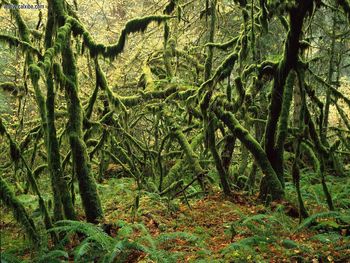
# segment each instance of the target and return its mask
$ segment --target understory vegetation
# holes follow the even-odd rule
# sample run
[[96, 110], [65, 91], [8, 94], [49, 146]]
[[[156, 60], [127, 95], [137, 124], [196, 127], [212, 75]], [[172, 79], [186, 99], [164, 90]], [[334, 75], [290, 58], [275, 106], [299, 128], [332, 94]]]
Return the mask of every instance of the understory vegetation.
[[42, 9], [22, 9], [18, 0], [0, 0], [0, 188], [1, 262], [314, 262], [348, 262], [350, 257], [350, 0], [135, 0], [131, 1], [63, 0], [47, 0]]

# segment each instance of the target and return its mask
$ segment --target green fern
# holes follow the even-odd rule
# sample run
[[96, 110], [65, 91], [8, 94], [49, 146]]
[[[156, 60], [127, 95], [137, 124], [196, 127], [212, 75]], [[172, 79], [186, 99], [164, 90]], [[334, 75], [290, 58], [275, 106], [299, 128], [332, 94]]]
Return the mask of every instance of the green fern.
[[[62, 250], [53, 250], [46, 253], [42, 253], [40, 256], [33, 260], [33, 262], [40, 263], [48, 263], [46, 262], [55, 263], [60, 263], [65, 262], [62, 258], [68, 259], [68, 253]], [[67, 260], [66, 262], [68, 262]]]
[[74, 253], [74, 261], [77, 262], [81, 262], [81, 259], [86, 255], [87, 255], [90, 250], [92, 250], [89, 237], [87, 238], [80, 243], [82, 244], [80, 244], [75, 248]]
[[5, 252], [1, 252], [0, 255], [0, 262], [3, 263], [24, 263], [24, 261], [22, 261], [22, 260], [18, 258], [14, 255], [10, 253]]
[[327, 211], [329, 212], [325, 212], [317, 213], [309, 217], [302, 222], [297, 229], [298, 231], [305, 228], [310, 226], [315, 223], [318, 219], [332, 218], [339, 219], [349, 224], [350, 220], [349, 216], [346, 216], [336, 211]]
[[312, 240], [316, 240], [322, 243], [326, 243], [324, 244], [330, 243], [334, 243], [342, 238], [342, 236], [335, 232], [332, 232], [328, 233], [324, 233], [318, 234], [310, 238]]
[[231, 261], [229, 262], [248, 262], [247, 257], [248, 256], [252, 257], [249, 261], [250, 263], [252, 259], [255, 261], [259, 261], [259, 255], [256, 253], [255, 248], [256, 247], [264, 246], [268, 244], [276, 242], [276, 238], [272, 238], [257, 236], [251, 236], [253, 237], [248, 237], [233, 243], [229, 245], [221, 251], [221, 253], [225, 258], [226, 259]]
[[158, 245], [159, 245], [165, 242], [168, 242], [175, 239], [180, 239], [185, 240], [189, 242], [194, 244], [198, 242], [199, 242], [199, 238], [191, 234], [183, 232], [175, 232], [173, 233], [168, 233], [160, 234], [157, 238], [156, 240]]
[[55, 227], [50, 230], [50, 232], [54, 232], [71, 234], [80, 233], [78, 234], [83, 234], [92, 241], [103, 249], [107, 249], [110, 248], [112, 242], [113, 244], [113, 238], [107, 235], [102, 229], [97, 227], [92, 224], [84, 222], [75, 221], [69, 220], [64, 220], [56, 222]]
[[[174, 239], [182, 239], [197, 245], [199, 242], [198, 238], [190, 234], [182, 232], [178, 232], [167, 234], [161, 234], [156, 239], [152, 237], [146, 227], [142, 224], [130, 224], [123, 221], [119, 221], [115, 224], [118, 228], [117, 238], [113, 238], [109, 236], [98, 227], [89, 223], [66, 220], [57, 222], [55, 227], [49, 231], [60, 233], [65, 233], [67, 237], [63, 240], [68, 240], [70, 236], [76, 234], [76, 233], [83, 234], [85, 237], [78, 246], [75, 247], [73, 252], [75, 262], [81, 262], [82, 258], [85, 261], [92, 261], [105, 263], [110, 262], [125, 262], [130, 254], [136, 251], [146, 253], [149, 258], [156, 262], [177, 262], [178, 253], [170, 252], [164, 250], [160, 248], [164, 243]], [[135, 231], [142, 236], [134, 238]]]

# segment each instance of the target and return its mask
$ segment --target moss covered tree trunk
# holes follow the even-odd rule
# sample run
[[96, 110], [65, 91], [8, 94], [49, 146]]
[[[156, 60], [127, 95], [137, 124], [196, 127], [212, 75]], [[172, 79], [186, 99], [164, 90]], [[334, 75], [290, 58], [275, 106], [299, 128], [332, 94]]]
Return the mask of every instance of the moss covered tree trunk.
[[[62, 204], [65, 217], [72, 220], [76, 219], [76, 215], [69, 190], [68, 183], [64, 177], [63, 172], [61, 165], [61, 161], [59, 149], [59, 144], [57, 139], [55, 123], [55, 93], [54, 88], [53, 75], [51, 71], [46, 74], [47, 97], [46, 98], [47, 122], [47, 139], [48, 161], [48, 166], [53, 178], [55, 178], [55, 186], [56, 190], [59, 194], [59, 197]], [[52, 7], [52, 2], [48, 0], [48, 18], [46, 26], [45, 37], [45, 48], [48, 49], [52, 46], [52, 32], [54, 25], [54, 19]], [[55, 212], [56, 220], [60, 219], [58, 216]]]
[[63, 72], [66, 78], [65, 85], [64, 85], [67, 103], [69, 119], [68, 127], [69, 139], [71, 147], [74, 168], [79, 184], [79, 189], [87, 221], [93, 223], [97, 223], [103, 216], [102, 209], [95, 180], [90, 165], [86, 146], [83, 137], [83, 111], [78, 94], [78, 88], [76, 64], [70, 44], [70, 32], [62, 49], [62, 60]]
[[215, 130], [216, 132], [215, 126], [216, 118], [214, 113], [211, 113], [209, 122], [208, 127], [208, 132], [207, 130], [208, 136], [208, 140], [209, 148], [213, 157], [217, 171], [218, 172], [221, 184], [223, 190], [225, 195], [230, 195], [231, 191], [229, 183], [227, 177], [227, 170], [224, 168], [222, 160], [219, 155], [217, 149], [215, 135]]
[[[54, 120], [54, 95], [53, 90], [52, 77], [47, 76], [48, 83], [48, 97], [46, 102], [39, 85], [40, 69], [31, 64], [35, 62], [32, 56], [29, 52], [26, 57], [27, 63], [28, 65], [32, 65], [29, 72], [34, 88], [36, 101], [39, 109], [42, 124], [45, 135], [44, 137], [48, 158], [48, 169], [50, 172], [54, 203], [54, 216], [55, 220], [63, 219], [62, 207], [64, 208], [65, 214], [68, 219], [75, 219], [74, 208], [70, 200], [69, 190], [62, 173], [59, 157], [59, 151]], [[18, 9], [12, 9], [11, 11], [14, 16], [19, 29], [20, 38], [27, 43], [31, 43], [30, 38], [30, 33], [29, 29], [22, 18]], [[53, 24], [52, 16], [49, 15], [45, 37], [45, 47], [48, 48], [51, 44], [52, 32], [51, 32]], [[13, 4], [18, 4], [18, 1], [12, 1]], [[49, 12], [51, 12], [50, 4], [49, 0]], [[49, 38], [51, 42], [47, 42]]]
[[[284, 186], [283, 163], [281, 162], [283, 159], [277, 151], [275, 146], [276, 142], [276, 134], [277, 126], [281, 114], [283, 101], [283, 94], [285, 85], [289, 72], [297, 67], [299, 48], [299, 41], [302, 33], [303, 21], [307, 13], [308, 12], [312, 12], [313, 5], [313, 1], [309, 0], [297, 1], [295, 6], [290, 10], [289, 18], [289, 26], [290, 26], [285, 44], [283, 57], [279, 63], [274, 76], [274, 80], [271, 95], [271, 101], [269, 107], [268, 117], [265, 129], [265, 150], [270, 161], [283, 187]], [[267, 187], [268, 183], [264, 183], [265, 187]]]

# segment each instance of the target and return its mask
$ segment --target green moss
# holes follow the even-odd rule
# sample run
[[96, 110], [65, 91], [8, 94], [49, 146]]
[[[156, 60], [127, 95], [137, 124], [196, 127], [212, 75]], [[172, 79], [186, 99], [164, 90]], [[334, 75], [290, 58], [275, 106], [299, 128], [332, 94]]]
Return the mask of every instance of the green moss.
[[184, 57], [191, 65], [195, 66], [197, 72], [203, 71], [204, 70], [204, 66], [198, 61], [198, 59], [193, 56], [192, 56], [186, 52], [178, 49], [175, 49], [175, 51], [176, 55], [180, 57]]
[[345, 100], [344, 101], [348, 106], [349, 108], [350, 106], [350, 99], [346, 97], [343, 93], [339, 92], [338, 90], [331, 86], [330, 85], [331, 92], [333, 95], [335, 97], [339, 99]]
[[[180, 131], [180, 139], [184, 142], [181, 143], [184, 144], [187, 149], [187, 153], [186, 156], [188, 156], [187, 154], [191, 155], [192, 157], [191, 161], [192, 160], [193, 162], [193, 158], [197, 158], [193, 151], [195, 150], [202, 141], [203, 139], [203, 135], [204, 134], [200, 133], [198, 135], [193, 138], [191, 143], [189, 146], [187, 139], [182, 136]], [[175, 164], [170, 169], [166, 176], [167, 179], [168, 177], [168, 180], [172, 180], [176, 178], [176, 174], [178, 174], [185, 165], [185, 164], [190, 162], [190, 159], [186, 158], [184, 159], [178, 159]], [[193, 167], [195, 173], [202, 173], [203, 171], [198, 163], [196, 167], [192, 166], [192, 169]], [[171, 137], [176, 136], [176, 138], [179, 134], [177, 134], [172, 133], [168, 136]], [[183, 147], [182, 150], [184, 150]]]
[[287, 79], [283, 94], [283, 100], [281, 112], [278, 123], [277, 132], [277, 136], [275, 150], [278, 160], [275, 167], [276, 172], [283, 185], [284, 183], [284, 159], [283, 155], [284, 151], [284, 144], [287, 137], [288, 131], [288, 124], [290, 108], [293, 96], [293, 88], [296, 77], [295, 72], [290, 72], [290, 73]]
[[157, 15], [159, 16], [153, 15], [155, 16], [147, 16], [133, 19], [127, 22], [120, 35], [118, 41], [115, 45], [107, 46], [105, 51], [102, 55], [109, 58], [116, 58], [124, 49], [126, 42], [127, 35], [138, 32], [144, 32], [147, 28], [150, 23], [155, 22], [159, 24], [166, 21], [167, 20], [171, 18], [168, 16], [163, 16]]
[[32, 55], [36, 55], [40, 60], [42, 56], [39, 50], [31, 45], [31, 44], [25, 41], [23, 41], [16, 37], [4, 34], [0, 34], [0, 43], [4, 43], [8, 44], [10, 48], [13, 47], [19, 48], [24, 52], [28, 52], [32, 54]]
[[349, 22], [350, 24], [350, 2], [347, 0], [337, 0], [338, 4], [342, 7], [345, 13], [347, 14]]
[[[208, 42], [213, 44], [215, 35], [216, 19], [217, 21], [216, 14], [216, 9], [217, 1], [215, 0], [211, 0], [210, 9], [210, 21], [208, 35]], [[204, 79], [205, 81], [209, 79], [211, 75], [214, 52], [213, 46], [207, 46], [207, 56], [205, 61], [204, 70]]]
[[64, 85], [69, 118], [68, 132], [72, 155], [74, 170], [78, 180], [80, 193], [87, 221], [93, 223], [97, 223], [103, 216], [102, 208], [97, 190], [96, 182], [92, 173], [91, 166], [86, 146], [83, 137], [83, 111], [78, 93], [77, 71], [75, 59], [70, 45], [70, 41], [67, 41], [62, 47], [62, 63], [63, 73], [68, 81], [66, 81]]
[[169, 15], [174, 11], [177, 4], [178, 0], [169, 0], [169, 2], [166, 6], [163, 12], [165, 14]]
[[229, 186], [228, 178], [227, 174], [228, 170], [225, 170], [222, 160], [219, 155], [217, 149], [215, 134], [216, 126], [215, 128], [216, 119], [214, 113], [210, 114], [210, 120], [209, 120], [207, 129], [208, 143], [209, 148], [215, 163], [216, 168], [220, 178], [221, 185], [225, 194], [230, 196], [231, 192], [230, 185]]
[[234, 37], [236, 38], [231, 38], [233, 39], [226, 41], [228, 42], [220, 43], [210, 43], [210, 42], [205, 44], [205, 46], [212, 47], [214, 47], [221, 50], [225, 51], [237, 44], [237, 42], [239, 39], [239, 37]]
[[268, 33], [268, 15], [267, 4], [265, 0], [261, 0], [259, 1], [260, 7], [260, 14], [258, 19], [259, 19], [260, 24], [262, 27], [265, 33]]
[[268, 110], [268, 116], [265, 128], [265, 150], [270, 161], [276, 169], [276, 173], [280, 173], [281, 159], [280, 153], [276, 153], [275, 149], [277, 125], [281, 114], [283, 101], [283, 94], [287, 77], [292, 69], [297, 69], [298, 65], [299, 40], [302, 33], [303, 21], [309, 9], [312, 4], [311, 0], [298, 2], [298, 4], [289, 10], [290, 27], [285, 44], [283, 57], [280, 61], [274, 75], [273, 85], [271, 93], [271, 98]]
[[4, 178], [0, 177], [0, 198], [4, 205], [11, 209], [15, 218], [24, 228], [26, 233], [35, 246], [39, 246], [41, 238], [34, 224], [33, 220], [29, 216], [21, 202], [17, 199], [14, 193], [11, 189], [3, 179]]
[[155, 85], [153, 79], [152, 73], [150, 68], [147, 64], [147, 62], [146, 61], [142, 67], [142, 69], [143, 75], [142, 73], [144, 84], [144, 89], [147, 91], [154, 91], [155, 89]]
[[213, 109], [218, 118], [222, 120], [232, 132], [252, 154], [265, 176], [268, 186], [268, 193], [263, 193], [264, 195], [260, 197], [264, 199], [267, 197], [267, 194], [271, 194], [271, 195], [274, 200], [281, 199], [284, 193], [282, 186], [276, 174], [269, 161], [265, 152], [260, 145], [251, 135], [238, 121], [232, 113], [223, 111], [220, 109], [214, 106]]

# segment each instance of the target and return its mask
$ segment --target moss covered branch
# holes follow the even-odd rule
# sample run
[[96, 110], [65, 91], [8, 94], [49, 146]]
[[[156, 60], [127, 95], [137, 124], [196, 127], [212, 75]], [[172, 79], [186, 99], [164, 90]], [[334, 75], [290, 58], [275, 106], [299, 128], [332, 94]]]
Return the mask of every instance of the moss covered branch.
[[266, 179], [268, 182], [268, 193], [264, 194], [261, 198], [266, 199], [269, 193], [274, 200], [280, 199], [283, 197], [284, 193], [282, 186], [270, 162], [267, 157], [266, 153], [260, 145], [251, 135], [238, 121], [232, 113], [224, 111], [220, 109], [213, 106], [213, 109], [217, 117], [224, 122], [231, 131], [245, 146], [252, 154], [266, 177]]
[[7, 43], [10, 47], [19, 47], [22, 51], [30, 53], [37, 56], [40, 60], [42, 57], [42, 56], [39, 50], [31, 45], [31, 44], [25, 41], [23, 41], [16, 37], [4, 34], [0, 34], [0, 43]]
[[32, 219], [30, 218], [23, 205], [16, 197], [14, 193], [1, 176], [0, 178], [0, 199], [4, 204], [7, 207], [11, 209], [16, 220], [24, 227], [25, 231], [28, 235], [29, 239], [33, 242], [34, 245], [39, 246], [41, 238], [36, 228]]

